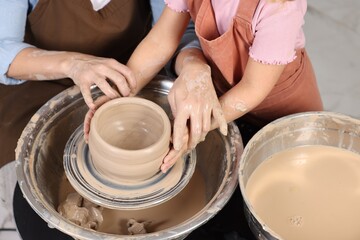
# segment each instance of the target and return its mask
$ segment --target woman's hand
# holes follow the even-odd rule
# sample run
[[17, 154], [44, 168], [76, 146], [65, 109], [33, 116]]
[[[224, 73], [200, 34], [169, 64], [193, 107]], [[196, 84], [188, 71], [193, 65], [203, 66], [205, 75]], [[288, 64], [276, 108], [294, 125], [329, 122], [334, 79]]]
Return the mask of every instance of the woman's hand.
[[84, 129], [83, 127], [84, 134], [84, 138], [86, 143], [88, 143], [89, 134], [90, 130], [91, 121], [94, 115], [96, 110], [105, 103], [112, 99], [105, 95], [103, 95], [96, 99], [93, 104], [94, 104], [94, 108], [93, 109], [89, 109], [85, 116], [84, 121]]
[[113, 99], [122, 96], [130, 96], [134, 91], [136, 87], [136, 80], [134, 75], [128, 67], [112, 59], [103, 58], [80, 54], [73, 57], [68, 68], [67, 74], [80, 89], [86, 103], [92, 111], [98, 106], [93, 101], [91, 93], [91, 86], [95, 84], [108, 98]]
[[[198, 64], [194, 62], [184, 65], [179, 76], [175, 81], [174, 84], [169, 93], [168, 98], [174, 118], [173, 135], [173, 145], [175, 150], [180, 151], [185, 144], [188, 150], [193, 149], [199, 142], [204, 140], [206, 135], [211, 129], [212, 121], [215, 121], [220, 128], [221, 133], [225, 135], [227, 134], [227, 124], [220, 104], [213, 85], [211, 75], [211, 71], [209, 66], [205, 64]], [[189, 127], [189, 135], [188, 142], [184, 142], [184, 136], [187, 130]]]
[[17, 79], [42, 81], [47, 80], [53, 80], [65, 78], [71, 78], [80, 89], [86, 103], [90, 109], [96, 109], [91, 94], [91, 86], [96, 84], [103, 93], [111, 99], [121, 96], [130, 96], [136, 87], [137, 83], [134, 75], [130, 69], [126, 66], [113, 59], [98, 57], [81, 53], [60, 51], [49, 51], [30, 47], [22, 50], [16, 57], [9, 68], [7, 75]]

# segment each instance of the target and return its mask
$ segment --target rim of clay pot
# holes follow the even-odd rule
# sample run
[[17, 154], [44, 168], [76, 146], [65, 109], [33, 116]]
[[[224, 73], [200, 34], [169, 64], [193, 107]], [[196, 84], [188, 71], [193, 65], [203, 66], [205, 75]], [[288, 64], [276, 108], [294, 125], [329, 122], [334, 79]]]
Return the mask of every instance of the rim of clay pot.
[[[95, 113], [91, 122], [90, 134], [93, 134], [97, 141], [101, 143], [107, 145], [105, 146], [118, 154], [124, 154], [138, 152], [154, 152], [153, 148], [154, 149], [158, 149], [162, 144], [164, 137], [169, 136], [170, 141], [171, 130], [171, 126], [169, 118], [165, 111], [161, 107], [155, 103], [149, 100], [143, 98], [135, 97], [120, 97], [122, 98], [113, 99], [107, 102], [98, 108]], [[114, 107], [118, 105], [126, 105], [124, 104], [133, 105], [139, 105], [150, 108], [156, 112], [161, 118], [162, 122], [164, 126], [163, 131], [159, 138], [155, 142], [144, 148], [131, 150], [132, 149], [126, 149], [119, 147], [115, 146], [103, 139], [103, 137], [96, 131], [91, 132], [91, 128], [92, 129], [97, 127], [97, 121], [100, 117], [103, 112], [108, 110], [109, 108]]]

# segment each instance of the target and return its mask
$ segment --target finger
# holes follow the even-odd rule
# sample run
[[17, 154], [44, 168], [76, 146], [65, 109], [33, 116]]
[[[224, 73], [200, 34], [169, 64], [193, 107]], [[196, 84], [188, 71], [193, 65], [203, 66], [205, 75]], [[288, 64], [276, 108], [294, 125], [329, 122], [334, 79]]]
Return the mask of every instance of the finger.
[[120, 97], [119, 93], [114, 89], [110, 86], [110, 84], [106, 81], [106, 77], [95, 76], [93, 81], [104, 94], [112, 99], [119, 97]]
[[175, 149], [171, 149], [165, 158], [164, 157], [163, 163], [160, 168], [163, 173], [166, 173], [176, 162], [182, 155], [183, 151], [176, 151]]
[[131, 70], [125, 65], [124, 65], [113, 59], [109, 59], [109, 63], [112, 68], [117, 71], [121, 73], [125, 78], [132, 92], [136, 89], [137, 83], [135, 76]]
[[189, 118], [189, 117], [186, 111], [184, 111], [179, 113], [178, 113], [174, 120], [173, 135], [173, 145], [175, 150], [180, 150], [184, 144], [183, 139], [184, 134], [187, 127], [187, 121]]
[[95, 111], [91, 109], [89, 109], [85, 116], [84, 123], [84, 129], [83, 127], [84, 134], [84, 138], [86, 143], [88, 143], [90, 129], [91, 119], [93, 118], [94, 114]]
[[115, 70], [111, 68], [112, 69], [106, 69], [106, 72], [102, 72], [103, 75], [114, 84], [114, 88], [115, 86], [118, 91], [116, 91], [114, 90], [118, 96], [120, 95], [117, 93], [120, 92], [122, 96], [129, 96], [131, 92], [131, 89], [127, 80], [122, 74]]
[[96, 110], [100, 107], [105, 103], [111, 100], [111, 98], [107, 97], [109, 96], [103, 95], [99, 97], [94, 101], [95, 109]]
[[176, 108], [175, 95], [173, 91], [171, 90], [170, 89], [167, 99], [168, 97], [168, 100], [171, 110], [173, 117], [177, 116], [176, 115]]
[[191, 149], [188, 144], [189, 140], [189, 131], [188, 127], [186, 127], [184, 132], [183, 139], [183, 143], [186, 143], [182, 145], [184, 146], [182, 147], [183, 151], [190, 151]]
[[210, 130], [211, 126], [211, 109], [207, 107], [203, 112], [203, 127], [201, 136], [200, 141], [204, 141], [207, 134]]
[[190, 134], [190, 138], [189, 145], [191, 149], [195, 148], [196, 146], [199, 142], [201, 137], [202, 131], [202, 113], [198, 113], [200, 112], [198, 111], [192, 114], [191, 113], [190, 124], [190, 130], [191, 130]]
[[209, 108], [211, 107], [205, 107], [205, 109], [203, 111], [203, 115], [202, 119], [203, 121], [202, 130], [203, 132], [207, 132], [210, 131], [211, 127], [211, 117], [212, 109]]
[[85, 102], [90, 109], [95, 109], [95, 105], [94, 105], [91, 92], [90, 87], [91, 86], [86, 86], [82, 85], [81, 87], [80, 85], [80, 90], [84, 99]]
[[117, 80], [115, 81], [114, 82], [118, 90], [121, 94], [121, 95], [126, 97], [131, 95], [132, 90], [129, 86], [126, 80], [123, 76], [119, 76]]
[[105, 103], [110, 100], [110, 98], [104, 95], [97, 98], [93, 103], [94, 106], [93, 109], [89, 109], [85, 116], [84, 123], [84, 138], [87, 143], [91, 126], [91, 121], [97, 109]]
[[113, 73], [113, 75], [111, 79], [110, 79], [116, 86], [116, 87], [123, 97], [124, 96], [130, 96], [132, 90], [129, 85], [127, 81], [124, 76], [118, 73]]
[[227, 123], [224, 115], [222, 111], [221, 107], [213, 109], [213, 114], [214, 118], [217, 122], [219, 125], [220, 132], [225, 136], [227, 135], [227, 131], [228, 131], [227, 127]]

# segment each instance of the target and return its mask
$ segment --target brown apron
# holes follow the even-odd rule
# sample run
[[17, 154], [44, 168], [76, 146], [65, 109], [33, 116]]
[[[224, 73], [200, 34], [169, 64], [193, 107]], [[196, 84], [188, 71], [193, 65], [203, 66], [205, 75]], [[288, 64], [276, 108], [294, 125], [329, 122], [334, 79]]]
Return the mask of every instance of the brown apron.
[[[93, 10], [90, 0], [39, 0], [34, 10], [29, 14], [26, 29], [25, 41], [42, 49], [64, 51], [73, 51], [91, 54], [97, 56], [114, 58], [125, 64], [135, 48], [151, 28], [151, 12], [149, 2], [142, 0], [113, 0], [102, 9], [97, 12]], [[10, 86], [0, 84], [0, 167], [15, 159], [15, 148], [22, 131], [34, 113], [52, 97], [74, 84], [69, 78], [55, 81], [28, 81], [20, 85]]]
[[[252, 45], [254, 38], [252, 31], [252, 18], [258, 5], [259, 0], [241, 0], [238, 7], [237, 12], [230, 29], [221, 36], [218, 32], [214, 12], [211, 4], [211, 0], [188, 0], [191, 16], [195, 24], [195, 30], [199, 39], [202, 49], [212, 69], [212, 74], [215, 87], [219, 95], [223, 94], [240, 81], [244, 73], [249, 56], [249, 47]], [[304, 48], [296, 51], [297, 58], [285, 67], [284, 71], [274, 88], [262, 103], [245, 116], [256, 124], [263, 125], [277, 118], [294, 113], [308, 111], [318, 111], [323, 110], [323, 106], [317, 85], [315, 76], [312, 65]]]

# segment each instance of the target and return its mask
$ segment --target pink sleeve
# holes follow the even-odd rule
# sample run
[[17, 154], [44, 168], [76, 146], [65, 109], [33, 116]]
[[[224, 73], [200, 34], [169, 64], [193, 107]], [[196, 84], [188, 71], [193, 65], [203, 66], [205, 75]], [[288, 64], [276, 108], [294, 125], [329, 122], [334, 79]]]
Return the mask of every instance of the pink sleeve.
[[273, 2], [265, 0], [261, 0], [255, 13], [252, 24], [254, 32], [254, 41], [249, 51], [250, 57], [256, 61], [268, 64], [287, 64], [295, 59], [295, 50], [304, 47], [305, 41], [302, 27], [304, 23], [304, 17], [306, 10], [306, 0], [300, 0], [281, 2]]
[[188, 9], [187, 0], [164, 0], [165, 4], [171, 9], [177, 12], [186, 12], [190, 11]]

